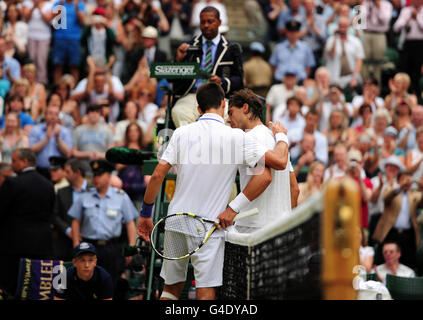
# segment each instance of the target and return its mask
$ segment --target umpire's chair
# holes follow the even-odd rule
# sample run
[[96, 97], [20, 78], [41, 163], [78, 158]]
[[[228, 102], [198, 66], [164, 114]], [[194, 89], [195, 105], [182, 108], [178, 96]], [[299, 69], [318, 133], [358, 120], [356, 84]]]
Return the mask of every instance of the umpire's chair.
[[394, 300], [419, 300], [423, 299], [423, 277], [415, 277], [411, 278], [407, 277], [401, 277], [389, 274], [387, 274], [386, 279], [386, 286]]

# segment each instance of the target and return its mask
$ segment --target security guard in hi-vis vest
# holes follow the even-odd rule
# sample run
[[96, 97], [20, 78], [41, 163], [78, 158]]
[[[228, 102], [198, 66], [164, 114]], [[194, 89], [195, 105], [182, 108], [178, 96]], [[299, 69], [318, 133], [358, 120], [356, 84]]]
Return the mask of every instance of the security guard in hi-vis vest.
[[114, 165], [105, 160], [92, 160], [90, 164], [93, 174], [93, 187], [79, 197], [69, 210], [68, 215], [73, 218], [72, 223], [72, 228], [73, 232], [72, 236], [74, 248], [82, 241], [91, 243], [95, 245], [97, 249], [98, 264], [108, 271], [116, 284], [120, 274], [123, 272], [124, 268], [125, 259], [122, 254], [122, 242], [120, 239], [122, 232], [122, 227], [125, 226], [128, 240], [128, 245], [134, 246], [136, 242], [136, 233], [135, 220], [138, 216], [138, 212], [127, 194], [122, 190], [110, 186], [112, 173], [114, 169]]

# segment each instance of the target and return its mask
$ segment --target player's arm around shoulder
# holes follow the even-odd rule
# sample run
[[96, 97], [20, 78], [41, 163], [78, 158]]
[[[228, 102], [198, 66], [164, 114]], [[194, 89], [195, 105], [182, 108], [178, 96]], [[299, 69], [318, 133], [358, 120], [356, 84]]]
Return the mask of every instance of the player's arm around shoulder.
[[269, 121], [269, 127], [272, 131], [275, 136], [276, 140], [276, 145], [273, 150], [269, 150], [265, 153], [265, 157], [264, 161], [267, 166], [276, 170], [285, 170], [288, 162], [289, 152], [289, 146], [288, 139], [286, 135], [287, 131], [285, 127], [278, 121], [277, 120], [275, 124]]

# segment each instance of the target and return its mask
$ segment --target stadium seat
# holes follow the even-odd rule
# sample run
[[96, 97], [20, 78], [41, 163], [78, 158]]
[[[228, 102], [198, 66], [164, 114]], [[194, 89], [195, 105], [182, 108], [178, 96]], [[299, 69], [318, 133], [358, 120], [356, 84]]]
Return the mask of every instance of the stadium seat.
[[415, 277], [413, 278], [403, 277], [387, 274], [386, 281], [386, 285], [391, 295], [394, 300], [419, 300], [423, 299], [423, 277]]

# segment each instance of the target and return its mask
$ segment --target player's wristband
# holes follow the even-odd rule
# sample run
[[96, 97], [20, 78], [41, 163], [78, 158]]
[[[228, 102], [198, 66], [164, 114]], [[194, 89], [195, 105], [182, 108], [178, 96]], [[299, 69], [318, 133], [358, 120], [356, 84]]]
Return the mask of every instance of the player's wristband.
[[242, 192], [240, 193], [239, 193], [237, 197], [229, 203], [229, 206], [237, 213], [239, 213], [240, 212], [242, 208], [251, 203], [251, 202]]
[[143, 203], [140, 213], [140, 217], [146, 218], [150, 218], [152, 217], [152, 213], [154, 205], [154, 202], [153, 204], [149, 204]]
[[280, 132], [275, 135], [276, 141], [277, 143], [281, 141], [287, 143], [285, 144], [289, 145], [289, 141], [287, 135], [284, 133]]

